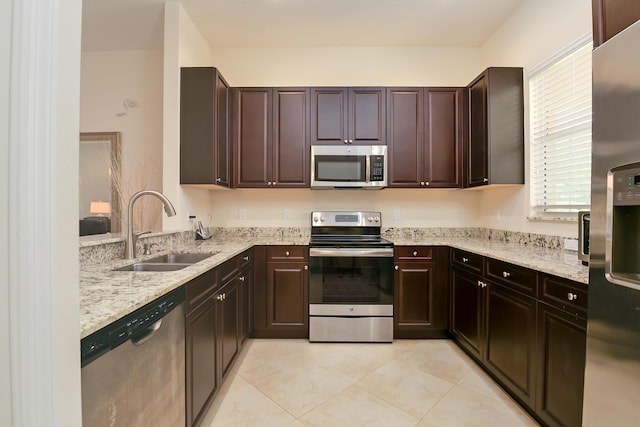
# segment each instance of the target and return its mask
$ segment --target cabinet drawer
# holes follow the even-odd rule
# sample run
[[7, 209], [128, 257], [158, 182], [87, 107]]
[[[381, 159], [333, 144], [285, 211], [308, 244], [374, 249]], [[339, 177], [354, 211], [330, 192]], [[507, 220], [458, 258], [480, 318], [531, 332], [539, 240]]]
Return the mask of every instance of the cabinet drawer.
[[489, 258], [485, 258], [485, 277], [526, 294], [536, 297], [537, 272], [524, 267], [514, 265], [506, 262], [496, 260]]
[[217, 269], [210, 270], [204, 273], [200, 276], [186, 283], [185, 288], [185, 313], [188, 313], [207, 299], [209, 295], [213, 294], [217, 287], [218, 282], [217, 277], [218, 270]]
[[586, 318], [588, 298], [588, 290], [587, 285], [580, 283], [545, 274], [540, 274], [540, 300], [559, 308], [571, 314]]
[[238, 264], [240, 257], [239, 255], [225, 262], [218, 267], [219, 273], [219, 280], [221, 284], [225, 284], [229, 280], [237, 273], [238, 269]]
[[434, 259], [433, 252], [433, 248], [425, 246], [396, 246], [394, 249], [394, 255], [396, 260], [401, 261], [417, 261], [432, 260]]
[[252, 264], [253, 258], [253, 251], [250, 249], [237, 256], [238, 260], [238, 269], [241, 270]]
[[267, 261], [270, 262], [275, 261], [279, 262], [294, 261], [298, 262], [301, 261], [306, 261], [308, 252], [307, 250], [307, 246], [303, 245], [287, 246], [277, 246], [269, 246], [267, 249]]
[[483, 256], [471, 253], [458, 249], [452, 249], [452, 263], [470, 271], [482, 274], [482, 262]]

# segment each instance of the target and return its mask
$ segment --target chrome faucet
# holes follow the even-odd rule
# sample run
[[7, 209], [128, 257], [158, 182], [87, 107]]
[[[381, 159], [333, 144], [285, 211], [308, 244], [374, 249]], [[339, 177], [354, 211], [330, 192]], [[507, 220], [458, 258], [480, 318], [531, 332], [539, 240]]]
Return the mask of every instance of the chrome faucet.
[[160, 199], [163, 203], [166, 214], [170, 217], [176, 215], [175, 209], [170, 201], [162, 193], [152, 190], [143, 190], [134, 194], [131, 198], [128, 204], [127, 215], [128, 220], [127, 229], [127, 235], [125, 245], [125, 255], [126, 259], [133, 259], [135, 256], [135, 249], [138, 236], [144, 233], [133, 234], [133, 206], [135, 201], [143, 195], [151, 195]]

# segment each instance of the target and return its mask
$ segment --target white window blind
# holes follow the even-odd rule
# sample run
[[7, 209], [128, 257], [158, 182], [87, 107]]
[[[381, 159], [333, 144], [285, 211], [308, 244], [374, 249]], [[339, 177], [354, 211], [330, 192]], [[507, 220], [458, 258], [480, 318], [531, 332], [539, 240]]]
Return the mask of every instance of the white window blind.
[[591, 152], [592, 69], [591, 65], [592, 43], [587, 42], [536, 73], [529, 79], [531, 162], [531, 204], [534, 214], [542, 215], [556, 213], [567, 213], [590, 208]]

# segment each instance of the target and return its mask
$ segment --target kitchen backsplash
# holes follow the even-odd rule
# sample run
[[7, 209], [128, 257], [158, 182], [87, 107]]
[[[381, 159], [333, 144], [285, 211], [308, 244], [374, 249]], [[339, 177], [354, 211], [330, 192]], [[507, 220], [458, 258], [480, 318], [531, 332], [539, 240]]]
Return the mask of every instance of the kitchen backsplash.
[[[494, 240], [518, 243], [526, 245], [556, 249], [563, 249], [564, 237], [512, 231], [481, 228], [407, 228], [383, 228], [382, 236], [393, 240], [404, 239], [411, 240], [431, 237], [456, 238], [472, 238]], [[289, 239], [294, 244], [307, 241], [310, 235], [310, 228], [300, 227], [235, 227], [231, 228], [210, 228], [206, 230], [215, 238], [222, 240], [244, 238], [267, 244], [270, 238]], [[107, 262], [117, 259], [122, 259], [124, 255], [124, 238], [117, 236], [113, 236], [109, 238], [99, 238], [82, 241], [79, 248], [80, 266], [88, 266]], [[140, 238], [135, 252], [140, 255], [144, 243], [157, 243], [160, 247], [154, 251], [180, 246], [194, 242], [194, 234], [191, 230], [186, 232], [153, 233]]]

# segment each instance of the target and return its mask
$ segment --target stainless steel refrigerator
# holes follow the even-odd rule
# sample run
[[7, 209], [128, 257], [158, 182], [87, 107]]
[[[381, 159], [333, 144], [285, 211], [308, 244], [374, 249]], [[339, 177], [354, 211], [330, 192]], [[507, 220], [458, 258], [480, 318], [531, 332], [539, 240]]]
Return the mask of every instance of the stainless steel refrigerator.
[[583, 426], [640, 426], [640, 22], [637, 22], [593, 51], [593, 117], [592, 184], [589, 278], [589, 294]]

